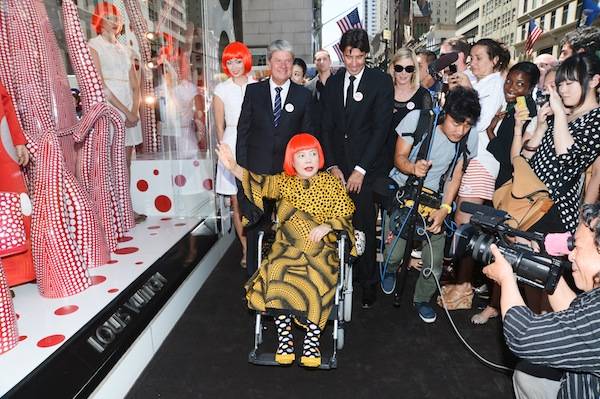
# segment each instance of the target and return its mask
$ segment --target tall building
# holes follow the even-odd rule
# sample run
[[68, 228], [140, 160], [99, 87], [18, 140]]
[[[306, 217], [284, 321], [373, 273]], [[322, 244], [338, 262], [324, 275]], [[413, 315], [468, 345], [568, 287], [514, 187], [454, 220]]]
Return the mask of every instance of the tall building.
[[525, 50], [525, 44], [527, 39], [529, 22], [533, 18], [544, 33], [534, 44], [534, 50], [535, 54], [546, 53], [550, 53], [558, 57], [560, 50], [560, 41], [566, 33], [576, 28], [576, 20], [578, 1], [552, 0], [548, 1], [540, 0], [519, 0], [515, 33], [516, 42], [515, 47], [516, 51], [515, 55], [522, 59], [526, 57]]
[[363, 23], [364, 27], [368, 34], [371, 39], [380, 32], [382, 28], [382, 17], [381, 12], [383, 8], [380, 0], [363, 0], [363, 11], [364, 19]]
[[313, 23], [313, 0], [243, 0], [242, 4], [243, 24], [243, 41], [250, 49], [253, 55], [253, 66], [266, 65], [267, 48], [270, 43], [277, 39], [284, 39], [290, 42], [293, 47], [296, 56], [308, 62], [313, 60]]
[[430, 0], [431, 8], [431, 21], [432, 25], [445, 25], [443, 26], [454, 25], [456, 22], [456, 6], [457, 0]]
[[517, 12], [517, 8], [519, 0], [457, 0], [456, 9], [456, 13], [457, 35], [465, 37], [473, 41], [483, 38], [491, 38], [502, 42], [512, 48], [516, 41], [515, 31], [517, 24], [516, 20]]

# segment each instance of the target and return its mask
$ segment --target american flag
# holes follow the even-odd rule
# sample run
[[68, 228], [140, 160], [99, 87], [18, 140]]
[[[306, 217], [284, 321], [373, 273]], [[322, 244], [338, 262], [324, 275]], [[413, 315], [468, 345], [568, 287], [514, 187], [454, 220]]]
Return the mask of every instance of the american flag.
[[525, 48], [528, 55], [531, 55], [533, 52], [533, 48], [534, 44], [539, 38], [543, 34], [543, 30], [537, 25], [534, 19], [530, 19], [529, 23], [529, 27], [527, 39]]
[[358, 7], [352, 11], [344, 17], [337, 21], [337, 24], [340, 29], [342, 34], [349, 30], [356, 28], [363, 28], [359, 15], [358, 11]]
[[337, 55], [339, 60], [342, 61], [343, 59], [343, 53], [340, 47], [340, 44], [338, 43], [336, 43], [333, 47]]

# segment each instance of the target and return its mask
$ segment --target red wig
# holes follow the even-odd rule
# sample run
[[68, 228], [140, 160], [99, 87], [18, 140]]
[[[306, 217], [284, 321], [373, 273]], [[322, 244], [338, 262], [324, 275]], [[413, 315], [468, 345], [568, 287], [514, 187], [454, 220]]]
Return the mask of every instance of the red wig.
[[91, 18], [91, 24], [97, 34], [101, 34], [102, 30], [102, 22], [106, 16], [115, 16], [120, 17], [121, 15], [119, 11], [115, 5], [109, 2], [101, 2], [96, 5], [93, 14]]
[[293, 158], [296, 153], [300, 151], [312, 149], [316, 149], [319, 157], [319, 170], [324, 166], [324, 155], [320, 143], [313, 135], [306, 133], [300, 133], [293, 136], [288, 143], [286, 148], [283, 167], [284, 171], [287, 175], [294, 176], [297, 174], [293, 164], [294, 159]]
[[227, 61], [234, 59], [242, 59], [244, 66], [244, 74], [249, 73], [252, 67], [252, 56], [247, 46], [240, 42], [232, 42], [225, 47], [223, 51], [222, 58], [222, 67], [227, 76], [232, 77], [227, 66]]

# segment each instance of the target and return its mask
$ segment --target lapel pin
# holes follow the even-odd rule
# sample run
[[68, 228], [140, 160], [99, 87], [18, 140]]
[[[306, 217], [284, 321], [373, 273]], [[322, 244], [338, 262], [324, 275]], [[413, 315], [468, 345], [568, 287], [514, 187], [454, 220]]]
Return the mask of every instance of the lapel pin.
[[413, 110], [415, 107], [415, 103], [411, 101], [406, 104], [406, 108], [409, 110]]
[[289, 103], [285, 105], [285, 110], [290, 113], [294, 111], [294, 108], [293, 104]]
[[363, 97], [363, 94], [360, 92], [356, 92], [353, 97], [355, 101], [359, 102], [362, 101]]

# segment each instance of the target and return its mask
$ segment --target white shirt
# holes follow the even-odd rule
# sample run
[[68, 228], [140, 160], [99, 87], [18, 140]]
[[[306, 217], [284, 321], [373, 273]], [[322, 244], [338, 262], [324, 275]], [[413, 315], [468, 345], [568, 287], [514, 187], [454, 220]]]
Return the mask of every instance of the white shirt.
[[276, 87], [280, 87], [283, 89], [280, 93], [281, 100], [281, 104], [282, 110], [285, 103], [290, 86], [290, 79], [287, 80], [283, 85], [279, 86], [274, 83], [272, 79], [269, 79], [272, 107], [274, 111], [275, 105], [275, 98], [277, 93], [275, 89]]
[[[346, 98], [347, 90], [350, 84], [350, 79], [348, 78], [352, 75], [347, 71], [345, 72], [344, 83], [343, 91], [344, 99], [344, 105], [346, 105]], [[360, 81], [364, 72], [365, 68], [363, 68], [358, 74], [354, 75], [356, 79], [354, 80], [353, 87], [353, 97], [355, 93], [356, 94]]]

